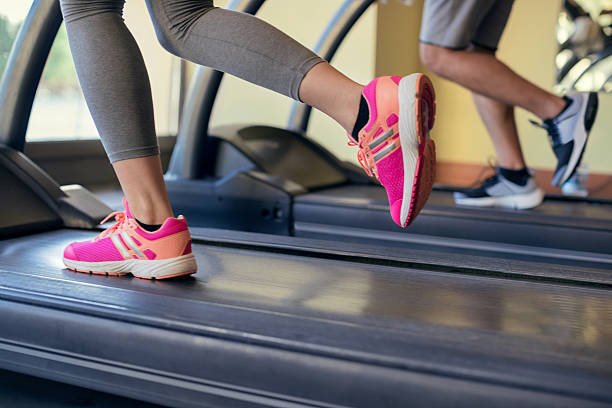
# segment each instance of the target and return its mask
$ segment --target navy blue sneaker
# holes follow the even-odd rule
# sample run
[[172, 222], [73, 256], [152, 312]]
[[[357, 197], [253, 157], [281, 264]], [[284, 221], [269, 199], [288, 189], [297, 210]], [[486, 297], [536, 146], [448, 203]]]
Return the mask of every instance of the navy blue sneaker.
[[557, 117], [545, 120], [541, 124], [531, 121], [546, 130], [549, 136], [553, 151], [558, 161], [552, 181], [553, 185], [560, 186], [574, 174], [580, 162], [586, 146], [590, 131], [593, 125], [597, 113], [598, 103], [597, 93], [578, 93], [565, 98], [568, 103], [566, 107]]

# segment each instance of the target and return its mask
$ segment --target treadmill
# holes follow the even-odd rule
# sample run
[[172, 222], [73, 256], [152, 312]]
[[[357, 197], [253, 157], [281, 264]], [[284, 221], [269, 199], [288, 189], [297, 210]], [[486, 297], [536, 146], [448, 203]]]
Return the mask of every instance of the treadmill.
[[[404, 230], [394, 224], [389, 215], [387, 196], [383, 188], [365, 175], [357, 166], [340, 161], [331, 153], [310, 139], [306, 133], [312, 108], [296, 102], [292, 108], [287, 129], [261, 125], [232, 125], [209, 129], [209, 122], [223, 74], [201, 66], [194, 77], [184, 111], [177, 141], [166, 177], [169, 195], [177, 213], [184, 214], [193, 226], [210, 227], [357, 243], [374, 237], [390, 247], [405, 248], [415, 245], [432, 245], [455, 251], [472, 246], [495, 253], [546, 254], [553, 256], [600, 260], [607, 263], [612, 262], [612, 203], [547, 199], [543, 205], [531, 211], [456, 207], [449, 191], [434, 190], [427, 205], [413, 224]], [[374, 0], [346, 0], [327, 25], [314, 50], [329, 61], [354, 25]], [[264, 1], [254, 1], [248, 9], [255, 14]]]
[[578, 266], [515, 260], [429, 250], [400, 251], [388, 246], [325, 240], [228, 230], [192, 228], [193, 250], [201, 269], [197, 275], [165, 282], [81, 274], [63, 269], [60, 252], [70, 241], [90, 239], [98, 233], [93, 227], [109, 209], [82, 186], [60, 186], [23, 154], [25, 131], [35, 90], [61, 16], [57, 1], [36, 0], [28, 16], [13, 50], [0, 92], [0, 189], [7, 194], [0, 204], [0, 368], [163, 405], [182, 407], [317, 407], [450, 406], [602, 407], [612, 405], [612, 300], [609, 270], [580, 262]]

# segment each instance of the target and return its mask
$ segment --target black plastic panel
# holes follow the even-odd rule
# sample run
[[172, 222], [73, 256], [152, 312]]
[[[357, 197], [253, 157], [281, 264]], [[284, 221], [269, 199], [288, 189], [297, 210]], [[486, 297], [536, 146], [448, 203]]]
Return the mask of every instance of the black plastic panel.
[[291, 233], [291, 211], [290, 198], [287, 190], [291, 191], [294, 186], [285, 186], [284, 180], [277, 180], [271, 176], [251, 171], [244, 173], [236, 173], [220, 180], [167, 180], [167, 189], [175, 213], [184, 215], [192, 226], [203, 225], [220, 228], [227, 228], [245, 231], [256, 231], [286, 235]]
[[48, 228], [51, 211], [60, 221], [51, 223], [52, 226], [59, 226], [89, 228], [96, 226], [111, 210], [88, 191], [81, 186], [73, 185], [62, 187], [38, 166], [22, 153], [13, 149], [0, 145], [0, 170], [2, 174], [1, 183], [7, 187], [3, 190], [9, 194], [2, 202], [0, 209], [4, 209], [0, 225], [6, 227], [3, 234], [22, 233], [26, 231], [37, 231]]
[[15, 174], [15, 171], [20, 171], [13, 163], [0, 153], [0, 201], [0, 237], [16, 234], [21, 234], [30, 232], [34, 232], [61, 226], [62, 222], [58, 214], [44, 201], [36, 191], [32, 189], [31, 185]]
[[218, 138], [230, 143], [247, 156], [258, 169], [269, 174], [280, 176], [302, 186], [307, 189], [312, 189], [346, 183], [348, 179], [339, 161], [323, 148], [309, 140], [299, 133], [267, 126], [252, 126], [232, 125], [211, 130], [211, 137]]

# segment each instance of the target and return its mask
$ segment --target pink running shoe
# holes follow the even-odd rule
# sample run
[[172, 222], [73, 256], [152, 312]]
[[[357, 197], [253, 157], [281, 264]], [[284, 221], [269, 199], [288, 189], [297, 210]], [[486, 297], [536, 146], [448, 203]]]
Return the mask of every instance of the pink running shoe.
[[67, 268], [74, 271], [97, 274], [114, 275], [126, 275], [130, 273], [135, 277], [149, 279], [163, 279], [196, 273], [197, 269], [196, 260], [191, 250], [191, 239], [186, 220], [182, 215], [177, 218], [168, 218], [156, 232], [148, 232], [141, 228], [130, 212], [126, 198], [123, 202], [125, 211], [111, 213], [101, 224], [114, 216], [117, 222], [90, 241], [70, 243], [64, 251], [63, 261]]
[[402, 227], [408, 226], [420, 212], [431, 193], [435, 176], [435, 144], [429, 137], [429, 132], [434, 123], [435, 109], [435, 93], [430, 79], [425, 74], [413, 74], [402, 78], [398, 76], [376, 78], [365, 87], [362, 94], [368, 104], [370, 114], [368, 124], [358, 132], [358, 141], [350, 140], [349, 145], [359, 145], [358, 160], [368, 175], [376, 177], [385, 188], [388, 196], [392, 219]]

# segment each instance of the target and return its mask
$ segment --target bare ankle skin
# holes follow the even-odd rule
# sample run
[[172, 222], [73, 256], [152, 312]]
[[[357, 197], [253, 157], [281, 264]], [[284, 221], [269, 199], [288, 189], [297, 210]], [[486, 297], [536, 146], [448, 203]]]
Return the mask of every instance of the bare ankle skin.
[[516, 126], [514, 112], [514, 107], [505, 104], [488, 97], [473, 92], [473, 99], [479, 114], [489, 134], [495, 149], [499, 166], [508, 169], [518, 170], [525, 167], [525, 163], [521, 148]]
[[300, 99], [305, 103], [321, 111], [329, 116], [342, 126], [348, 133], [352, 132], [357, 117], [361, 93], [364, 87], [345, 76], [327, 63], [323, 62], [316, 65], [308, 72], [302, 81], [299, 92]]
[[132, 215], [138, 220], [147, 224], [162, 224], [168, 218], [173, 216], [172, 209], [167, 194], [159, 155], [149, 156], [117, 161], [112, 164], [119, 180], [123, 191], [128, 201]]

